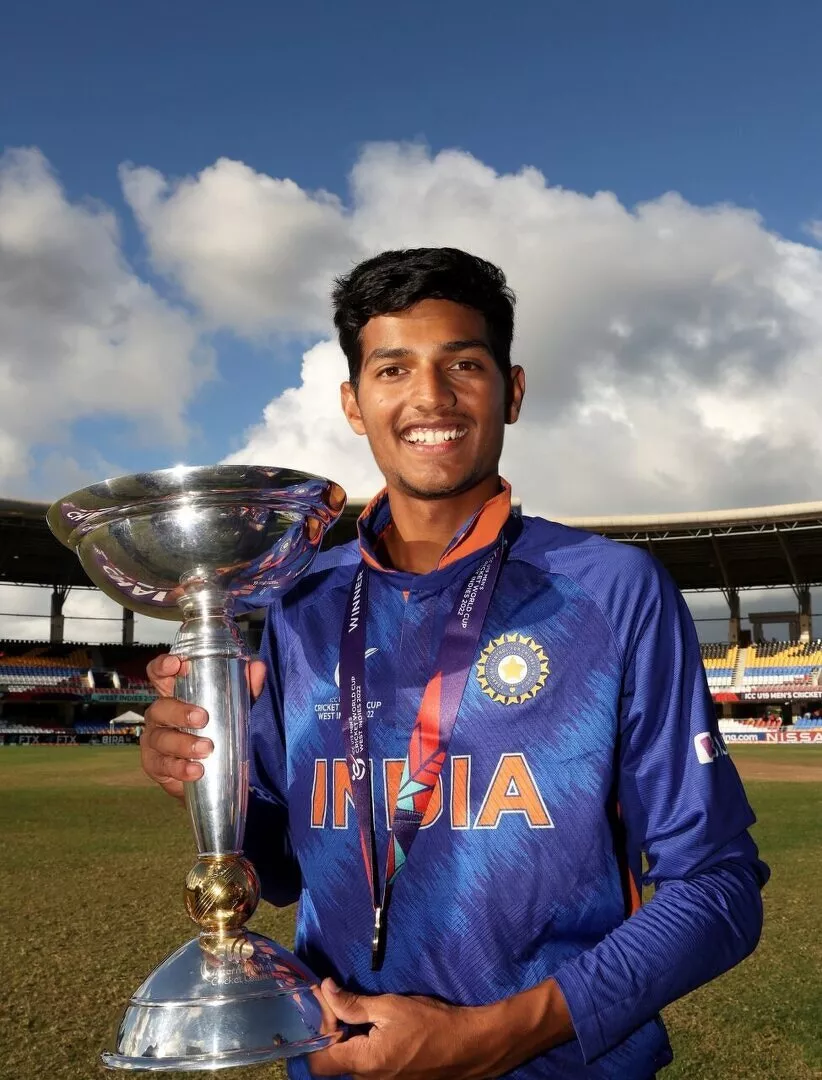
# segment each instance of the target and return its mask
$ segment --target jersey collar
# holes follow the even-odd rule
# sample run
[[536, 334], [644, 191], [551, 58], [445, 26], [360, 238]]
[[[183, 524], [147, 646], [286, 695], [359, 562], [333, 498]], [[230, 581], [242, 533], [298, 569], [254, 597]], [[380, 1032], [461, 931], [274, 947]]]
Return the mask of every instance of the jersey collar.
[[[511, 515], [511, 488], [507, 481], [501, 479], [502, 490], [490, 499], [461, 526], [443, 553], [435, 570], [430, 573], [436, 574], [487, 548], [494, 543]], [[387, 490], [383, 489], [367, 506], [358, 520], [359, 547], [363, 561], [372, 568], [383, 573], [405, 578], [422, 577], [429, 578], [430, 575], [411, 575], [388, 568], [380, 560], [378, 553], [381, 546], [379, 540], [392, 525]]]

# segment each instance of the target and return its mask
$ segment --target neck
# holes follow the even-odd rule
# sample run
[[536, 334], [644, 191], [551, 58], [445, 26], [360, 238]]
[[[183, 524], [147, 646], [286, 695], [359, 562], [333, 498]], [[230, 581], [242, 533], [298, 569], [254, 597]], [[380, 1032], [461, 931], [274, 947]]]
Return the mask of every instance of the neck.
[[398, 570], [415, 573], [428, 573], [436, 568], [446, 548], [461, 525], [500, 491], [499, 476], [493, 475], [467, 491], [453, 497], [441, 499], [422, 499], [389, 487], [388, 495], [393, 527], [385, 533], [382, 542], [392, 567]]

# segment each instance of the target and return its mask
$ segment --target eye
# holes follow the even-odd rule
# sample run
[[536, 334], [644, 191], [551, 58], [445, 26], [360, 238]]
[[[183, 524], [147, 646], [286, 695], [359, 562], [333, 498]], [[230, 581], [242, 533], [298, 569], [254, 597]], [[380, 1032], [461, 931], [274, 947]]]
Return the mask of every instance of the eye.
[[377, 378], [393, 378], [402, 373], [403, 369], [398, 365], [394, 364], [395, 365], [389, 365], [379, 370], [377, 373]]
[[461, 371], [481, 370], [482, 366], [479, 362], [471, 359], [461, 358], [452, 365], [454, 369]]

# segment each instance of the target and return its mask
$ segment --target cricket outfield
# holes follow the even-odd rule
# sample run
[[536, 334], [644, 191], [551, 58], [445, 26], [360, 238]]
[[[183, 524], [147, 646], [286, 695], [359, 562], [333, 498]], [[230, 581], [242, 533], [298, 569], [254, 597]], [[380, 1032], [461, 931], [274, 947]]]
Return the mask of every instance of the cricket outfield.
[[[0, 960], [0, 1080], [82, 1080], [103, 1075], [97, 1055], [111, 1040], [113, 1027], [128, 996], [160, 959], [193, 934], [182, 905], [182, 883], [194, 851], [186, 813], [142, 778], [135, 747], [5, 747], [0, 750]], [[668, 1009], [665, 1016], [678, 1060], [662, 1074], [668, 1080], [806, 1080], [822, 1077], [822, 921], [819, 916], [822, 871], [822, 747], [745, 745], [731, 748], [759, 819], [754, 833], [773, 875], [765, 893], [766, 923], [760, 949], [739, 968]], [[262, 905], [251, 925], [288, 944], [294, 914]], [[281, 1075], [277, 1068], [254, 1068], [226, 1072], [237, 1080]]]

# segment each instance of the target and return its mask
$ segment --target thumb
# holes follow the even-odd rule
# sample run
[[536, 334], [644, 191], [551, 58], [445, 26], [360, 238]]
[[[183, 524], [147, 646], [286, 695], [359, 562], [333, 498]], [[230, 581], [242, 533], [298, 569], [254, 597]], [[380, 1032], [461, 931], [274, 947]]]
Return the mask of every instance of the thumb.
[[372, 1018], [368, 1006], [369, 998], [340, 988], [332, 979], [328, 978], [322, 981], [321, 987], [324, 996], [335, 1016], [344, 1023], [358, 1025], [370, 1023]]

